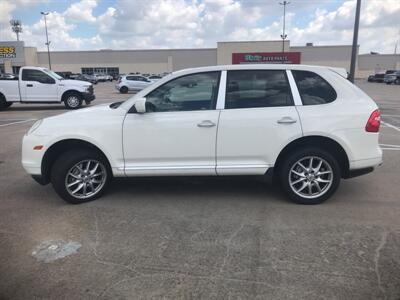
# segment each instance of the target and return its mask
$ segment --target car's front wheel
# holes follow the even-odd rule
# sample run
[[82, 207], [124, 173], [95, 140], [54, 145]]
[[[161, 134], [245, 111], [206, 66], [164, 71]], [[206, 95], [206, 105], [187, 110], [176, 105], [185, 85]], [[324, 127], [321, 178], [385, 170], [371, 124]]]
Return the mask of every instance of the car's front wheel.
[[106, 160], [102, 155], [90, 150], [72, 150], [65, 153], [54, 163], [51, 172], [51, 182], [58, 195], [68, 202], [73, 204], [77, 204], [93, 200], [101, 196], [106, 188], [111, 176], [110, 169]]
[[282, 186], [285, 191], [294, 202], [301, 204], [320, 204], [332, 196], [339, 186], [341, 175], [340, 167], [336, 159], [328, 152], [324, 150], [316, 148], [307, 148], [295, 151], [287, 156], [280, 169], [280, 179]]
[[79, 93], [75, 92], [70, 92], [64, 96], [64, 102], [65, 106], [69, 109], [76, 109], [80, 107], [81, 107], [83, 101], [82, 97]]

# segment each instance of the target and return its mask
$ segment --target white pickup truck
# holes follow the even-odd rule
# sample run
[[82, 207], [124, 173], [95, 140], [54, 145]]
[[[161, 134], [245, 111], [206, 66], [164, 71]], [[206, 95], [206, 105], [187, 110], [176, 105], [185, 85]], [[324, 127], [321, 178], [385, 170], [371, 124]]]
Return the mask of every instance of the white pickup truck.
[[0, 111], [9, 107], [14, 103], [35, 103], [39, 104], [48, 103], [59, 103], [64, 102], [65, 106], [70, 109], [76, 109], [80, 107], [84, 101], [88, 104], [95, 99], [93, 85], [84, 81], [64, 79], [54, 72], [45, 68], [37, 67], [21, 67], [18, 78], [0, 80]]

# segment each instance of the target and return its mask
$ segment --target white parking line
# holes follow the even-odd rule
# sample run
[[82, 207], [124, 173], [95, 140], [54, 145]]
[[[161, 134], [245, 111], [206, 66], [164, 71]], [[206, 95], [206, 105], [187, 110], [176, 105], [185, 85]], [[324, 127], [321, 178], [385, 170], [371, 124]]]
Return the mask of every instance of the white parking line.
[[[3, 127], [11, 125], [25, 123], [33, 121], [35, 121], [38, 119], [29, 119], [25, 120], [17, 121], [14, 122], [3, 124], [0, 125], [0, 127]], [[9, 120], [4, 120], [7, 121]], [[0, 121], [2, 121], [1, 119]]]
[[388, 117], [395, 117], [400, 118], [400, 115], [385, 114], [382, 114], [383, 117], [387, 116]]
[[400, 148], [400, 145], [385, 144], [378, 144], [383, 147], [396, 148]]
[[400, 128], [397, 127], [386, 122], [382, 121], [380, 122], [385, 126], [396, 130], [400, 132]]

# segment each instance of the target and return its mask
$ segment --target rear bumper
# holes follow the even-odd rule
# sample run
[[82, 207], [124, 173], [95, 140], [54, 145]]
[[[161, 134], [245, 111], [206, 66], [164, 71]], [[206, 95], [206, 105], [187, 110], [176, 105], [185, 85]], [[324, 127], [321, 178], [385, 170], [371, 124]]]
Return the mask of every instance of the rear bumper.
[[383, 161], [381, 156], [376, 158], [356, 161], [351, 162], [351, 169], [345, 174], [344, 178], [351, 178], [356, 177], [370, 173], [374, 171], [376, 167], [382, 165]]
[[348, 174], [345, 175], [347, 176], [344, 176], [345, 179], [352, 178], [367, 174], [373, 172], [375, 168], [373, 167], [369, 167], [365, 168], [352, 170], [349, 170]]
[[[353, 161], [350, 162], [350, 171], [354, 170], [363, 169], [371, 167], [375, 168], [375, 167], [379, 166], [383, 163], [382, 156], [378, 156], [378, 157], [367, 159], [365, 159]], [[380, 148], [379, 149], [381, 152]]]

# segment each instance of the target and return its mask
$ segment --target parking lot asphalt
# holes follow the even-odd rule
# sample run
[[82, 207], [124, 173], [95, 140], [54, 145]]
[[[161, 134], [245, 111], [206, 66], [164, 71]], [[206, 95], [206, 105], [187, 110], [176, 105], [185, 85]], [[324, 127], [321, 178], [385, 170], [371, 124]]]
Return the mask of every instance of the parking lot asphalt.
[[[315, 206], [300, 206], [287, 201], [278, 188], [257, 178], [137, 178], [116, 180], [101, 199], [81, 205], [68, 205], [56, 195], [51, 185], [40, 186], [27, 175], [20, 164], [22, 137], [35, 119], [65, 112], [63, 105], [15, 105], [0, 114], [0, 299], [400, 299], [400, 87], [360, 81], [356, 83], [377, 102], [383, 115], [380, 142], [384, 150], [384, 164], [371, 174], [348, 180], [343, 180], [337, 193], [324, 204]], [[132, 96], [116, 93], [112, 83], [99, 83], [95, 88], [97, 99], [93, 104], [122, 100]]]

